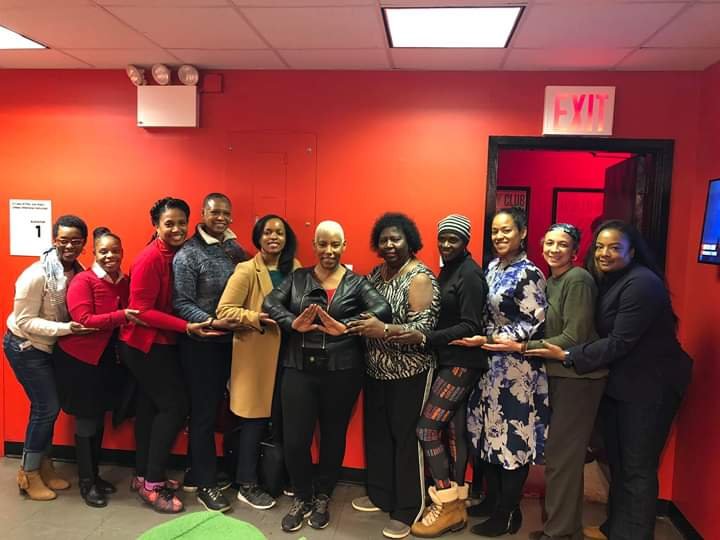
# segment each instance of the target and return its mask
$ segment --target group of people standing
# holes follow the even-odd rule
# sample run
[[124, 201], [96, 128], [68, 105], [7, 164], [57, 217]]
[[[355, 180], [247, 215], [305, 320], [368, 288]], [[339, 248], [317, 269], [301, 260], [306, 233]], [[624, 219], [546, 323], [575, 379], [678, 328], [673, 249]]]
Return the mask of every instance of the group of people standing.
[[[60, 408], [75, 417], [80, 494], [89, 506], [102, 507], [117, 488], [97, 475], [105, 412], [113, 406], [118, 370], [127, 368], [136, 382], [136, 472], [130, 487], [158, 512], [182, 512], [179, 485], [165, 476], [172, 444], [189, 415], [188, 467], [183, 484], [209, 510], [224, 511], [230, 508], [217, 472], [214, 423], [227, 384], [231, 409], [240, 423], [237, 452], [237, 499], [257, 509], [269, 509], [277, 503], [257, 479], [260, 444], [270, 427], [275, 441], [282, 444], [294, 500], [282, 522], [283, 531], [298, 531], [304, 523], [321, 530], [330, 522], [330, 500], [341, 469], [347, 427], [360, 390], [364, 390], [364, 424], [368, 495], [351, 502], [356, 511], [388, 513], [383, 536], [432, 538], [467, 527], [468, 516], [485, 518], [471, 532], [490, 538], [516, 532], [523, 523], [519, 503], [531, 463], [546, 464], [545, 530], [530, 533], [532, 539], [649, 539], [653, 537], [659, 457], [689, 377], [691, 363], [676, 339], [675, 319], [663, 277], [635, 228], [612, 220], [597, 228], [583, 268], [574, 264], [580, 243], [580, 231], [570, 224], [553, 224], [542, 237], [543, 257], [550, 271], [549, 279], [526, 255], [527, 217], [518, 209], [500, 210], [493, 218], [491, 236], [496, 257], [484, 272], [470, 254], [471, 224], [466, 217], [453, 213], [438, 223], [437, 244], [443, 265], [438, 277], [416, 257], [424, 245], [414, 221], [402, 213], [385, 213], [374, 224], [369, 244], [383, 261], [364, 278], [340, 263], [347, 244], [341, 224], [325, 220], [317, 226], [313, 243], [316, 264], [303, 268], [295, 256], [298, 240], [283, 217], [270, 214], [257, 220], [251, 236], [258, 253], [249, 260], [231, 230], [232, 204], [224, 194], [207, 195], [195, 233], [188, 241], [190, 209], [183, 200], [168, 197], [157, 201], [149, 213], [156, 232], [125, 275], [121, 268], [123, 252], [120, 236], [103, 227], [93, 233], [94, 264], [86, 271], [76, 262], [89, 237], [86, 224], [76, 216], [61, 216], [53, 227], [54, 246], [20, 275], [4, 342], [5, 354], [32, 403], [17, 486], [32, 500], [51, 500], [70, 483], [56, 475], [49, 457], [54, 423]], [[583, 463], [598, 409], [612, 476], [607, 521], [599, 527], [582, 527]], [[477, 455], [486, 485], [484, 501], [468, 508], [467, 461]], [[319, 465], [314, 470], [310, 450], [316, 424], [320, 431]], [[434, 484], [425, 489], [425, 464]]]

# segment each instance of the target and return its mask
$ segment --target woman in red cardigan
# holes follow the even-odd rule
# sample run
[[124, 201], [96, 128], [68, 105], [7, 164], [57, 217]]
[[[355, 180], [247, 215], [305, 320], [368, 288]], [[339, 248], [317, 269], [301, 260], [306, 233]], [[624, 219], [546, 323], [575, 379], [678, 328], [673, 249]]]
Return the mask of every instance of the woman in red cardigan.
[[107, 505], [106, 495], [116, 491], [114, 486], [98, 476], [98, 460], [102, 442], [105, 412], [112, 408], [118, 380], [121, 376], [117, 359], [117, 329], [128, 322], [138, 322], [136, 310], [127, 309], [129, 292], [128, 280], [121, 270], [123, 251], [120, 238], [105, 228], [98, 228], [93, 232], [95, 260], [91, 268], [78, 274], [67, 289], [67, 306], [71, 318], [87, 327], [95, 328], [97, 332], [83, 335], [75, 334], [64, 336], [59, 340], [53, 356], [60, 405], [65, 412], [76, 417], [76, 432], [75, 436], [80, 492], [87, 505], [94, 507], [103, 507]]
[[172, 258], [186, 240], [190, 211], [186, 201], [167, 197], [156, 202], [150, 211], [151, 221], [156, 230], [152, 240], [140, 253], [131, 268], [129, 307], [139, 311], [138, 317], [145, 325], [131, 323], [122, 327], [120, 334], [121, 357], [136, 379], [139, 387], [135, 425], [136, 447], [136, 474], [130, 487], [136, 490], [141, 499], [159, 512], [176, 513], [183, 510], [183, 505], [166, 482], [166, 468], [172, 445], [188, 413], [188, 402], [176, 351], [176, 335], [183, 332], [201, 337], [219, 335], [208, 328], [212, 319], [201, 323], [190, 323], [172, 315]]

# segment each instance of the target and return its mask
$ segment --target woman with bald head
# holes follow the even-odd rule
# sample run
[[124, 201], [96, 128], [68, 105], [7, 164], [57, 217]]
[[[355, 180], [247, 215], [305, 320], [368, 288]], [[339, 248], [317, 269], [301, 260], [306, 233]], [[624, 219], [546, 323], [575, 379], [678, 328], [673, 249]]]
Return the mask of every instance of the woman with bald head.
[[[354, 273], [340, 263], [346, 244], [342, 227], [334, 221], [323, 221], [317, 227], [313, 244], [317, 262], [311, 267], [297, 269], [266, 297], [263, 309], [280, 327], [288, 341], [281, 360], [285, 368], [282, 395], [286, 463], [295, 492], [295, 499], [288, 513], [282, 520], [282, 529], [289, 533], [300, 529], [306, 517], [310, 526], [317, 529], [325, 528], [329, 522], [329, 500], [338, 478], [345, 450], [345, 437], [352, 409], [362, 385], [364, 370], [364, 350], [361, 336], [345, 333], [348, 324], [369, 314], [388, 324], [392, 321], [392, 310], [386, 301], [364, 277]], [[320, 431], [320, 455], [317, 478], [313, 489], [313, 468], [310, 451], [315, 425], [319, 421]]]

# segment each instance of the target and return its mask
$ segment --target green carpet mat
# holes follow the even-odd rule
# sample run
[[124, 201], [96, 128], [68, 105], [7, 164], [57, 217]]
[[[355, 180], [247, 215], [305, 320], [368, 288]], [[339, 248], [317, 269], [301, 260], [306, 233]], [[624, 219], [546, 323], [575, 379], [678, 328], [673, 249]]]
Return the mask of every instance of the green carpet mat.
[[245, 540], [266, 540], [264, 534], [252, 524], [232, 518], [216, 512], [195, 512], [177, 518], [152, 528], [141, 535], [139, 540], [171, 540], [175, 539], [190, 540], [228, 540], [232, 539]]

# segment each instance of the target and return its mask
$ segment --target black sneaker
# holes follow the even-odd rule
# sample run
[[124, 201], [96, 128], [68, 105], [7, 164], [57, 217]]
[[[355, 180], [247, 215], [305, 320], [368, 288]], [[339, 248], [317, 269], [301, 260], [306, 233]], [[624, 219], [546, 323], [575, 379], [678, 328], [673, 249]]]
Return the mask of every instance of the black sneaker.
[[230, 503], [219, 489], [213, 487], [199, 488], [197, 491], [197, 499], [208, 511], [225, 512], [231, 508]]
[[240, 484], [238, 488], [237, 498], [238, 500], [247, 504], [256, 509], [263, 510], [272, 508], [276, 503], [275, 499], [256, 484]]
[[217, 488], [218, 489], [223, 491], [231, 487], [232, 483], [232, 480], [228, 474], [222, 471], [219, 471], [216, 476]]
[[307, 523], [314, 529], [323, 529], [328, 526], [330, 517], [329, 510], [329, 497], [324, 494], [318, 494], [313, 501], [313, 509]]
[[189, 468], [185, 470], [184, 477], [182, 483], [182, 491], [190, 493], [194, 493], [198, 491], [198, 486], [195, 482], [192, 475], [192, 470]]
[[[191, 469], [186, 469], [182, 485], [183, 492], [194, 493], [198, 491], [198, 484], [194, 481]], [[229, 476], [223, 472], [218, 472], [216, 479], [216, 487], [220, 490], [225, 490], [232, 486], [232, 482]]]
[[311, 515], [313, 511], [313, 503], [309, 501], [304, 501], [298, 498], [295, 498], [287, 514], [283, 517], [281, 525], [284, 532], [293, 532], [299, 530], [303, 525], [303, 520]]

